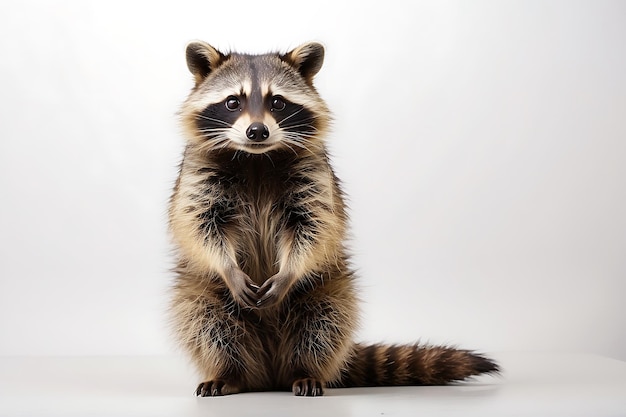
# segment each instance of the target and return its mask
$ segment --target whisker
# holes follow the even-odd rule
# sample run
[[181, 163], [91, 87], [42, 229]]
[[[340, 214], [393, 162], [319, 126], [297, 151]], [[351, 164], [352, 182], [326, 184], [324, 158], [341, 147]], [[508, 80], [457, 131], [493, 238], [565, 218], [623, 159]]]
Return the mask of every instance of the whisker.
[[233, 126], [229, 123], [223, 120], [218, 119], [206, 116], [202, 114], [198, 114], [197, 117], [201, 119], [217, 122], [222, 124], [228, 127], [232, 127]]
[[280, 128], [287, 130], [295, 129], [299, 128], [306, 127], [314, 131], [318, 131], [318, 129], [314, 126], [308, 123], [304, 122], [304, 123], [295, 124], [291, 125], [283, 126]]
[[299, 140], [297, 140], [301, 138], [297, 138], [291, 137], [286, 135], [283, 139], [283, 144], [291, 149], [295, 152], [295, 151], [290, 145], [296, 146], [307, 151], [313, 155], [315, 154], [312, 149], [311, 149]]
[[304, 107], [303, 107], [298, 110], [290, 115], [284, 118], [279, 124], [279, 125], [286, 121], [287, 120], [293, 117], [304, 110]]
[[200, 131], [218, 131], [225, 132], [229, 130], [231, 128], [223, 127], [212, 128], [208, 127], [204, 127], [204, 128], [197, 129]]
[[283, 132], [283, 135], [294, 140], [299, 140], [303, 141], [312, 142], [309, 140], [317, 136], [314, 132]]
[[272, 159], [269, 152], [265, 152], [267, 153], [264, 153], [264, 157], [265, 155], [269, 160], [274, 168], [275, 166], [274, 161]]
[[282, 143], [285, 147], [289, 148], [294, 154], [295, 155], [297, 156], [297, 153], [295, 149], [290, 146], [291, 141], [287, 140], [283, 140]]

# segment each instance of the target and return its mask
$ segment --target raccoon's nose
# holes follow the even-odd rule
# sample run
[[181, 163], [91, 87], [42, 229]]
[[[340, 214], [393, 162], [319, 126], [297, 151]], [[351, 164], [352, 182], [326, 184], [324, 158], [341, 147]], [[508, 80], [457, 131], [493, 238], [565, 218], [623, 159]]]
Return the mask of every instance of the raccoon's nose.
[[260, 142], [266, 140], [269, 136], [270, 133], [268, 127], [262, 123], [258, 122], [255, 122], [250, 125], [246, 131], [247, 138], [253, 141]]

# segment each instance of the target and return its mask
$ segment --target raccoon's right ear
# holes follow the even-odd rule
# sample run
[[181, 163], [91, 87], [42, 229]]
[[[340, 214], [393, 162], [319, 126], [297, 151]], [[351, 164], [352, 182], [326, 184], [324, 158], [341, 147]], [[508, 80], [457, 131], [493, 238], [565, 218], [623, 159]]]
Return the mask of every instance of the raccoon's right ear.
[[312, 85], [313, 78], [321, 68], [324, 60], [324, 46], [316, 42], [312, 42], [301, 45], [281, 56], [281, 58], [297, 70], [303, 77], [308, 84]]
[[196, 86], [203, 82], [209, 74], [212, 71], [219, 66], [226, 56], [210, 45], [201, 41], [195, 41], [188, 44], [186, 50], [186, 55], [187, 65], [190, 71], [195, 76]]

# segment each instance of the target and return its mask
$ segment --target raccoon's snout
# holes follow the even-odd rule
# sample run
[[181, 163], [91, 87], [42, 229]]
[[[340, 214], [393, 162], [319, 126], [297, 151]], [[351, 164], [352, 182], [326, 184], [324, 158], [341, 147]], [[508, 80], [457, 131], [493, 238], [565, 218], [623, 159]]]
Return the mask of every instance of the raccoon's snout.
[[268, 127], [264, 124], [260, 122], [254, 122], [247, 128], [246, 133], [247, 138], [251, 140], [256, 142], [260, 142], [265, 140], [269, 137], [270, 133]]

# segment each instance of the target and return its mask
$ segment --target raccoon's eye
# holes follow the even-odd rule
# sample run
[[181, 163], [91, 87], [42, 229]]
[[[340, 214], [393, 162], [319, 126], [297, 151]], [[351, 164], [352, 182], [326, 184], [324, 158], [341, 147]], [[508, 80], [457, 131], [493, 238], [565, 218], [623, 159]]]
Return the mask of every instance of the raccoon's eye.
[[225, 102], [225, 106], [226, 106], [228, 110], [233, 111], [237, 110], [240, 106], [240, 101], [237, 97], [233, 96], [229, 96], [226, 100]]
[[272, 98], [271, 105], [271, 111], [281, 111], [285, 109], [286, 105], [285, 101], [284, 100], [281, 96], [275, 96]]

